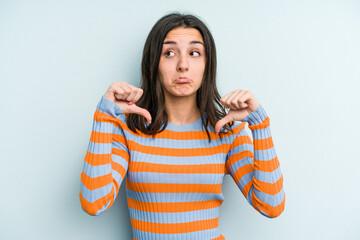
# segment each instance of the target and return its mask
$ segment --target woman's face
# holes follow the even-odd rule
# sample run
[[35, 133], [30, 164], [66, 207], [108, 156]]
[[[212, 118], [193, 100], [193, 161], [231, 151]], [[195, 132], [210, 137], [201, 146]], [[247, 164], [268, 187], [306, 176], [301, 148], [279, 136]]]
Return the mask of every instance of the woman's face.
[[194, 28], [187, 28], [180, 27], [170, 30], [164, 40], [159, 65], [159, 79], [163, 88], [165, 96], [165, 99], [181, 97], [194, 96], [196, 97], [196, 93], [201, 85], [204, 73], [206, 60], [204, 42], [200, 32]]

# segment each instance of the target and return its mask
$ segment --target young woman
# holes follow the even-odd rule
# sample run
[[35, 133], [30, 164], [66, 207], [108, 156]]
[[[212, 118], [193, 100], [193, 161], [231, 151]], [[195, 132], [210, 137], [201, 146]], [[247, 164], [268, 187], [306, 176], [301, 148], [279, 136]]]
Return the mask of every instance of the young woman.
[[[99, 215], [105, 212], [114, 202], [122, 182], [126, 178], [126, 192], [134, 239], [143, 240], [160, 240], [186, 239], [193, 240], [226, 239], [220, 233], [218, 224], [219, 208], [224, 200], [221, 190], [223, 179], [227, 173], [231, 176], [251, 206], [262, 215], [271, 218], [279, 216], [285, 208], [285, 194], [283, 188], [283, 178], [271, 135], [269, 118], [251, 91], [237, 89], [220, 98], [216, 85], [216, 49], [212, 35], [204, 23], [195, 16], [174, 13], [162, 17], [154, 26], [150, 32], [143, 49], [141, 89], [123, 81], [112, 83], [100, 101], [95, 112], [92, 132], [81, 175], [81, 187], [79, 196], [82, 208], [91, 215]], [[253, 135], [254, 143], [244, 128], [247, 122]]]

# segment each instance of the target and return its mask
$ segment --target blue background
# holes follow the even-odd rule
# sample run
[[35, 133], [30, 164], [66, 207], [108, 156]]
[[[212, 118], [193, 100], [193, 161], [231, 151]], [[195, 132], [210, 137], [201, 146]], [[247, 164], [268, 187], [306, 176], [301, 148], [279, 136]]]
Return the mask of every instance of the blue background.
[[138, 87], [140, 80], [140, 68], [142, 49], [150, 29], [160, 17], [173, 11], [196, 14], [208, 25], [215, 39], [218, 55], [218, 86], [222, 96], [238, 88], [252, 91], [270, 117], [273, 139], [283, 173], [286, 198], [285, 211], [276, 219], [267, 219], [251, 208], [230, 176], [226, 176], [222, 188], [225, 199], [220, 211], [220, 230], [227, 240], [248, 239], [302, 240], [307, 239], [360, 239], [359, 180], [359, 150], [360, 15], [360, 2], [347, 0], [256, 1], [158, 1], [82, 1], [78, 0], [52, 1], [14, 1], [0, 1], [0, 76], [1, 120], [0, 229], [1, 239], [126, 239], [131, 239], [131, 228], [123, 183], [115, 203], [103, 216], [93, 217], [82, 211], [78, 196], [83, 162], [91, 132], [93, 115], [98, 102], [113, 81], [126, 81]]

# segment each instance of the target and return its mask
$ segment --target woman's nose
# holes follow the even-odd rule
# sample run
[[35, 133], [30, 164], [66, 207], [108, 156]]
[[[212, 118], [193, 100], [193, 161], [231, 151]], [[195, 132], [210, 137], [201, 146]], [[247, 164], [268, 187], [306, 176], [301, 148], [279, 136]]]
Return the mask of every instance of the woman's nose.
[[189, 67], [188, 64], [188, 62], [186, 58], [188, 56], [180, 56], [179, 62], [177, 68], [178, 71], [187, 71]]

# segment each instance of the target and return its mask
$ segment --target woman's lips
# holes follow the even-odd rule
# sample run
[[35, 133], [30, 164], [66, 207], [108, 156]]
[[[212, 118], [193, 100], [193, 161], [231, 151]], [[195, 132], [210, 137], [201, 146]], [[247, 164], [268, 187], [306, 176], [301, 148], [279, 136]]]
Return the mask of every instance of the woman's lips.
[[174, 81], [177, 83], [186, 83], [191, 82], [191, 80], [186, 78], [179, 78]]

